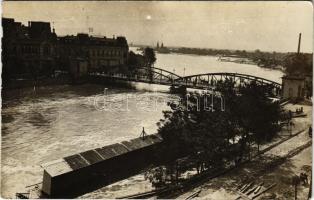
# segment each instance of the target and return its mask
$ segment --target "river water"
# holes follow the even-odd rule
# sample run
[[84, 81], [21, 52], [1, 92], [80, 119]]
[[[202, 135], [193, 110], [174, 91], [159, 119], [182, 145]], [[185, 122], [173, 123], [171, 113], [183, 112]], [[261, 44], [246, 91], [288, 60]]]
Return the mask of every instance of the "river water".
[[[157, 123], [162, 117], [162, 110], [169, 109], [163, 101], [175, 100], [175, 96], [162, 92], [153, 92], [116, 88], [108, 86], [87, 84], [78, 86], [67, 85], [59, 86], [49, 86], [19, 90], [3, 91], [2, 109], [1, 182], [1, 195], [5, 198], [13, 198], [16, 192], [26, 192], [25, 186], [40, 182], [42, 178], [42, 169], [40, 165], [46, 162], [57, 159], [86, 150], [129, 139], [139, 136], [143, 126], [148, 134], [157, 132]], [[264, 69], [253, 65], [217, 61], [217, 57], [211, 56], [201, 56], [170, 54], [157, 54], [157, 60], [155, 67], [163, 68], [181, 75], [188, 75], [211, 72], [235, 72], [259, 76], [281, 83], [280, 77], [284, 74], [280, 71]], [[84, 197], [95, 198], [100, 197], [92, 194]], [[144, 84], [138, 83], [136, 87], [141, 89]]]
[[[181, 76], [185, 76], [198, 74], [211, 73], [221, 72], [238, 73], [252, 75], [268, 79], [276, 82], [281, 83], [281, 77], [283, 76], [283, 72], [279, 70], [275, 70], [271, 69], [258, 67], [257, 65], [247, 64], [241, 64], [233, 62], [224, 62], [218, 61], [218, 56], [205, 56], [182, 54], [156, 54], [157, 60], [154, 66], [158, 68], [162, 68], [175, 73]], [[141, 53], [133, 47], [134, 48], [129, 49], [137, 53]]]

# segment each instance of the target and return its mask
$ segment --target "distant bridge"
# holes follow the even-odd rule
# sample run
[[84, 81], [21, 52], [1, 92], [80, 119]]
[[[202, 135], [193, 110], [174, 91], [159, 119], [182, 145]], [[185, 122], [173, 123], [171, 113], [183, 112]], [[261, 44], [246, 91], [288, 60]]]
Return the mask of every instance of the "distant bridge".
[[166, 70], [154, 67], [148, 68], [141, 67], [136, 69], [136, 71], [130, 74], [106, 73], [90, 73], [90, 76], [94, 76], [107, 78], [115, 80], [120, 80], [140, 82], [158, 84], [162, 85], [177, 86], [185, 86], [188, 88], [200, 89], [204, 89], [215, 88], [220, 81], [226, 80], [230, 80], [235, 82], [235, 87], [239, 88], [247, 83], [254, 82], [260, 85], [267, 86], [268, 90], [275, 96], [279, 97], [281, 94], [282, 85], [276, 82], [263, 78], [251, 75], [236, 73], [228, 73], [224, 72], [216, 73], [209, 73], [201, 74], [186, 76], [182, 77], [176, 74]]

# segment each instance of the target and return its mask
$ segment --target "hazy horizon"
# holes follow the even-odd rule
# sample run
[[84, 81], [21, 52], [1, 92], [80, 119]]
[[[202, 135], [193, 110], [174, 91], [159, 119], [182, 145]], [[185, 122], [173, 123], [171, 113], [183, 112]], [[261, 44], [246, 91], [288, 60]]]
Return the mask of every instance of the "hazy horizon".
[[165, 46], [176, 46], [202, 48], [243, 50], [252, 51], [258, 48], [262, 51], [293, 52], [297, 51], [298, 34], [302, 32], [301, 52], [313, 52], [313, 10], [311, 2], [228, 2], [115, 2], [97, 1], [87, 2], [75, 1], [65, 2], [43, 1], [29, 2], [6, 2], [2, 2], [3, 10], [3, 17], [8, 17], [27, 25], [27, 21], [49, 21], [59, 35], [75, 35], [79, 33], [88, 33], [89, 28], [93, 29], [92, 35], [101, 35], [109, 37], [121, 35], [126, 37], [129, 43], [145, 45], [156, 45], [157, 41], [163, 42]]

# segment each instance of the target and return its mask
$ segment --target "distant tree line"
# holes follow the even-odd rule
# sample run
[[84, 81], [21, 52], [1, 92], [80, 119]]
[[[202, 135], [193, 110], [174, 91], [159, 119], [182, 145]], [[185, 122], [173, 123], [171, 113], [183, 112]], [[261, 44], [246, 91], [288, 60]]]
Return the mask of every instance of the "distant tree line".
[[[238, 50], [218, 49], [200, 48], [192, 48], [182, 47], [180, 48], [168, 48], [169, 52], [174, 53], [186, 54], [201, 55], [206, 55], [227, 57], [246, 58], [261, 67], [270, 68], [282, 67], [282, 68], [287, 74], [296, 73], [308, 75], [312, 75], [313, 57], [312, 53], [299, 53], [285, 52], [287, 53], [272, 51], [274, 52], [265, 52], [258, 49], [254, 51]], [[146, 47], [147, 48], [140, 47], [144, 53], [148, 49], [153, 50], [152, 48]]]
[[[191, 54], [198, 55], [224, 56], [229, 57], [227, 56], [242, 58], [246, 58], [252, 61], [259, 66], [269, 68], [273, 68], [279, 66], [285, 67], [287, 63], [295, 53], [290, 53], [274, 52], [276, 51], [270, 52], [264, 52], [258, 49], [254, 51], [238, 50], [218, 49], [196, 48], [189, 48], [184, 47], [180, 48], [172, 48], [169, 50], [173, 53]], [[305, 62], [312, 62], [312, 58], [313, 54], [307, 53], [303, 53], [299, 55], [302, 55], [303, 59], [304, 60], [308, 60]]]
[[295, 53], [297, 54], [292, 54], [286, 57], [286, 58], [284, 61], [285, 70], [287, 74], [302, 75], [312, 75], [313, 73], [313, 55], [311, 54]]

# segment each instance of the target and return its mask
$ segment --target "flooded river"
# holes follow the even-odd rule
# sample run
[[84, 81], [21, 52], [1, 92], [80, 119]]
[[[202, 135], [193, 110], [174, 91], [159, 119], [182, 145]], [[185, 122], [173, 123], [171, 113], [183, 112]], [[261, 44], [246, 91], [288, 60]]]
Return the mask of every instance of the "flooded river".
[[[157, 123], [162, 117], [162, 110], [169, 109], [162, 101], [176, 98], [168, 93], [112, 88], [108, 86], [85, 84], [87, 85], [71, 86], [67, 85], [59, 86], [51, 86], [8, 91], [3, 92], [2, 109], [2, 141], [1, 150], [2, 154], [1, 183], [2, 198], [13, 198], [16, 192], [25, 192], [25, 186], [40, 182], [42, 178], [42, 169], [40, 165], [46, 162], [57, 159], [86, 150], [125, 140], [139, 136], [143, 126], [148, 134], [157, 132]], [[217, 61], [217, 57], [170, 54], [157, 54], [157, 60], [155, 67], [163, 68], [181, 75], [188, 75], [211, 72], [235, 72], [260, 76], [281, 83], [280, 77], [283, 75], [281, 71], [264, 69], [254, 65], [241, 64]], [[95, 198], [101, 196], [89, 195], [86, 197]], [[104, 92], [105, 86], [109, 89]], [[136, 85], [140, 88], [141, 84]]]

